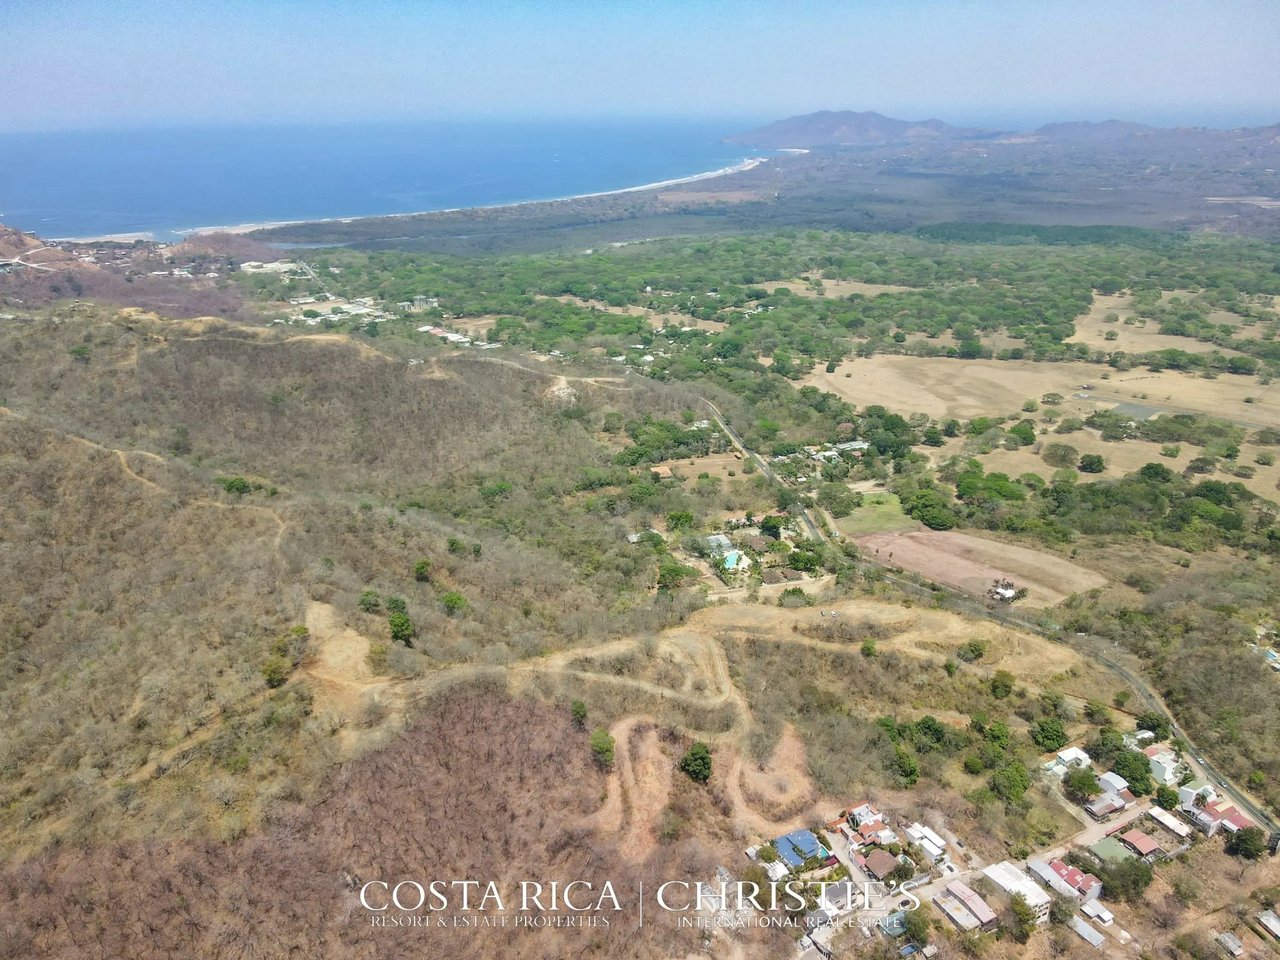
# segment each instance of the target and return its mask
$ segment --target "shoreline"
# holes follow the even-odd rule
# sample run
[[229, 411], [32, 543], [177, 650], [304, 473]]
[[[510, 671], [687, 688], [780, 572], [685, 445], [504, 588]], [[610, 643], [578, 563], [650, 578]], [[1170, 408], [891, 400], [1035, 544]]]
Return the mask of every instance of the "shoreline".
[[241, 235], [262, 230], [289, 226], [334, 223], [348, 223], [360, 220], [408, 218], [437, 214], [456, 213], [471, 210], [495, 210], [536, 204], [555, 203], [620, 195], [694, 183], [749, 171], [769, 162], [769, 157], [749, 157], [734, 165], [687, 176], [616, 189], [548, 198], [400, 213], [344, 216], [205, 226], [162, 231], [140, 231], [84, 237], [70, 237], [50, 238], [49, 242], [74, 243], [104, 243], [111, 242], [130, 243], [138, 241], [157, 242], [157, 233], [171, 234], [182, 238], [178, 242], [199, 234], [218, 233]]

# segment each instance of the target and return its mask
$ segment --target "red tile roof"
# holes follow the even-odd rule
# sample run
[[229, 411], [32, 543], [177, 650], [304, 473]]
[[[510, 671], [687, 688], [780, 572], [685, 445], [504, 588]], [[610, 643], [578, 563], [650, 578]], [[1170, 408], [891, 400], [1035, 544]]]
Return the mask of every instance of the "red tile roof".
[[1119, 837], [1120, 841], [1131, 847], [1141, 856], [1146, 856], [1157, 851], [1159, 847], [1158, 843], [1151, 837], [1135, 829], [1127, 832]]

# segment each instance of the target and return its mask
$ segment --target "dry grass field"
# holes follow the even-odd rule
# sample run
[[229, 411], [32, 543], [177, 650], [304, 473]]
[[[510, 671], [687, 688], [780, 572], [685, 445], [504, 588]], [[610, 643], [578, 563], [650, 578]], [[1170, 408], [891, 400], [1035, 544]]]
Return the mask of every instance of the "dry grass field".
[[1017, 587], [1026, 587], [1030, 594], [1019, 605], [1040, 608], [1054, 606], [1070, 595], [1106, 585], [1105, 577], [1046, 552], [985, 539], [970, 534], [953, 531], [922, 530], [917, 532], [872, 534], [857, 538], [859, 547], [882, 563], [910, 570], [936, 582], [956, 587], [979, 596], [983, 595], [996, 578], [1011, 579]]
[[[780, 288], [787, 289], [798, 296], [811, 297], [844, 298], [854, 294], [872, 297], [887, 293], [908, 292], [915, 288], [898, 285], [867, 283], [856, 281], [821, 278], [814, 281], [803, 279], [763, 282], [758, 285], [771, 292]], [[821, 292], [813, 288], [814, 283], [821, 284]]]
[[[818, 366], [802, 380], [860, 406], [880, 404], [896, 410], [924, 413], [932, 417], [966, 419], [986, 415], [1018, 415], [1023, 402], [1053, 392], [1062, 394], [1067, 400], [1057, 408], [1064, 416], [1084, 416], [1096, 409], [1129, 402], [1149, 409], [1149, 415], [1161, 412], [1187, 412], [1208, 414], [1255, 426], [1280, 426], [1280, 384], [1263, 385], [1256, 377], [1224, 375], [1211, 379], [1173, 371], [1156, 373], [1143, 369], [1120, 372], [1078, 363], [1041, 363], [1026, 361], [965, 360], [879, 355], [870, 358], [843, 361], [832, 374]], [[1086, 383], [1092, 387], [1086, 391], [1079, 389]], [[1087, 399], [1073, 396], [1084, 391]]]

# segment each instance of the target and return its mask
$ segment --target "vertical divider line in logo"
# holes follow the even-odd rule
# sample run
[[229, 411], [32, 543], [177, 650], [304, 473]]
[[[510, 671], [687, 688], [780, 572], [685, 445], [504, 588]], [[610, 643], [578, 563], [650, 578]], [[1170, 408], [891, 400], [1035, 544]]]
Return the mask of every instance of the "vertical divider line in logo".
[[644, 888], [643, 879], [639, 881], [639, 920], [638, 929], [642, 929], [644, 921]]

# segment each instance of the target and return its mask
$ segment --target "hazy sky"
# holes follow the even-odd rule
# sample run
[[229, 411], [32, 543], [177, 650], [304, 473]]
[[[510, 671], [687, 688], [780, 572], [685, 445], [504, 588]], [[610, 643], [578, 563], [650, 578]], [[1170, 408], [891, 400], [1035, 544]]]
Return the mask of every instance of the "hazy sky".
[[1059, 119], [1134, 119], [1152, 122], [1229, 125], [1280, 121], [1280, 0], [847, 0], [839, 2], [796, 0], [344, 0], [1, 0], [0, 5], [0, 131], [183, 123], [480, 117], [685, 116], [766, 120], [819, 109], [873, 109], [914, 120], [934, 115], [955, 122], [1010, 126]]

